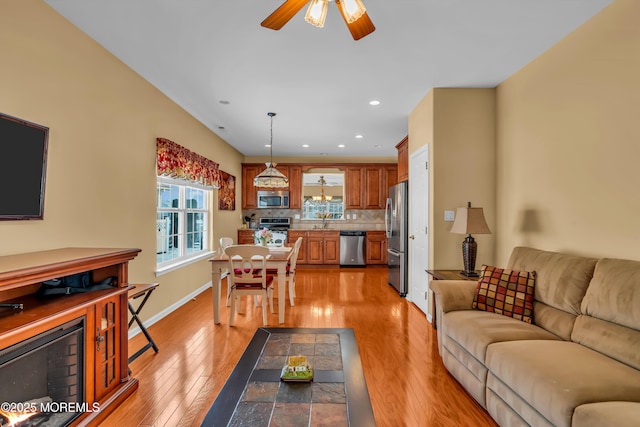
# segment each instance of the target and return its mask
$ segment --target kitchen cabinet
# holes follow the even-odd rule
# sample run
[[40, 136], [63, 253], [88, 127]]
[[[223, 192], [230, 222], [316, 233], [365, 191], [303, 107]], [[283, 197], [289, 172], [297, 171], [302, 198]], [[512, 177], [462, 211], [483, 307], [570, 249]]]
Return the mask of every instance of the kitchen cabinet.
[[398, 153], [397, 178], [398, 182], [408, 181], [408, 136], [407, 136], [395, 146]]
[[242, 165], [242, 209], [257, 209], [258, 205], [257, 200], [257, 191], [253, 184], [254, 178], [264, 169], [264, 165], [258, 164], [252, 165]]
[[365, 246], [366, 262], [367, 265], [387, 265], [388, 261], [387, 254], [387, 239], [385, 231], [367, 231], [366, 236], [366, 248]]
[[[262, 163], [258, 164], [242, 164], [242, 209], [258, 209], [257, 193], [258, 189], [253, 185], [254, 178], [266, 168], [265, 164]], [[289, 197], [290, 209], [301, 209], [302, 205], [302, 166], [298, 165], [281, 165], [279, 164], [275, 167], [289, 179], [289, 187], [284, 189], [289, 191]], [[283, 190], [281, 189], [260, 188], [260, 190]]]
[[290, 195], [289, 199], [290, 209], [302, 209], [302, 193], [303, 189], [302, 178], [302, 167], [298, 165], [289, 165], [289, 174], [286, 176], [289, 180], [289, 189]]
[[310, 264], [335, 265], [339, 265], [340, 261], [339, 242], [339, 231], [335, 230], [326, 231], [328, 230], [316, 231], [307, 231], [307, 263]]
[[389, 188], [394, 185], [395, 185], [399, 182], [398, 177], [398, 169], [395, 165], [393, 166], [385, 166], [384, 170], [385, 172], [384, 196], [383, 209], [386, 204], [386, 200], [389, 196]]
[[397, 183], [397, 166], [394, 164], [372, 164], [365, 166], [355, 166], [346, 168], [345, 178], [346, 198], [345, 209], [384, 209], [388, 195], [388, 188]]
[[250, 229], [238, 229], [237, 232], [237, 244], [254, 244], [255, 242], [254, 235], [256, 230]]
[[363, 168], [358, 166], [359, 167], [347, 167], [345, 171], [345, 209], [362, 209], [364, 201], [363, 194]]
[[[398, 183], [398, 168], [397, 164], [377, 163], [367, 164], [349, 164], [329, 165], [345, 171], [345, 199], [344, 208], [348, 210], [357, 209], [384, 209], [389, 186]], [[287, 164], [278, 165], [277, 169], [289, 179], [289, 209], [302, 209], [303, 190], [302, 171], [311, 165]], [[253, 184], [253, 178], [265, 169], [265, 164], [254, 164], [244, 163], [242, 167], [242, 209], [258, 209], [257, 189]]]
[[386, 193], [384, 183], [384, 169], [380, 167], [366, 167], [364, 170], [364, 177], [365, 189], [364, 193], [365, 197], [364, 202], [364, 209], [380, 209], [385, 207], [385, 201], [383, 198]]

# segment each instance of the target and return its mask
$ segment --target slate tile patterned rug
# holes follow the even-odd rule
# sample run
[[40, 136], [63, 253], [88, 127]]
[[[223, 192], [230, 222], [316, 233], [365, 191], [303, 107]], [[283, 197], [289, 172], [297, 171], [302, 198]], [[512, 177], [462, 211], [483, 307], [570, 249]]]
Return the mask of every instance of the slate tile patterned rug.
[[[265, 427], [322, 425], [327, 426], [375, 426], [375, 423], [357, 346], [353, 330], [344, 328], [259, 328], [202, 423], [202, 427], [219, 426], [238, 426]], [[309, 383], [287, 383], [280, 381], [280, 375], [289, 355], [305, 355], [314, 369], [314, 380]]]

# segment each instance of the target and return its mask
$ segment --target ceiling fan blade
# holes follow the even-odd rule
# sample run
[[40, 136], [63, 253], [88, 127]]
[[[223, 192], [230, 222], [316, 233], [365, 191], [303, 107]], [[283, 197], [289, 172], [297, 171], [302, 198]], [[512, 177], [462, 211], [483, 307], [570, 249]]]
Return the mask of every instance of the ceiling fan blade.
[[369, 17], [366, 12], [361, 18], [354, 22], [350, 24], [347, 23], [347, 25], [355, 41], [362, 38], [375, 31], [375, 27], [373, 23]]
[[286, 0], [283, 4], [264, 20], [260, 25], [264, 27], [275, 30], [279, 30], [309, 2], [309, 0]]
[[354, 40], [358, 40], [362, 38], [375, 31], [375, 27], [373, 23], [366, 12], [358, 19], [352, 23], [348, 23], [347, 18], [343, 9], [343, 5], [340, 0], [336, 0], [335, 2]]

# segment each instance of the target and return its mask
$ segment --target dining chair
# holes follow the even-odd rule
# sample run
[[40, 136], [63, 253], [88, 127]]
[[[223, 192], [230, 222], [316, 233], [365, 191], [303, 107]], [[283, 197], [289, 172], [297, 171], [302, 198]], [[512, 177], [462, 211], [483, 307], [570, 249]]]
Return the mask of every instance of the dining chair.
[[[286, 268], [286, 284], [288, 284], [290, 304], [292, 306], [294, 306], [295, 290], [295, 274], [298, 256], [299, 252], [303, 239], [302, 237], [298, 237], [298, 238], [294, 244], [291, 257], [289, 262]], [[277, 275], [277, 269], [268, 269], [268, 274]]]
[[[233, 239], [230, 237], [221, 237], [219, 240], [220, 249], [222, 254], [226, 254], [225, 249], [230, 246], [233, 245]], [[227, 280], [227, 291], [226, 306], [228, 307], [230, 304], [230, 295], [231, 293], [230, 280]], [[228, 275], [229, 271], [228, 269], [226, 272], [222, 273], [222, 278], [226, 277]]]
[[269, 248], [256, 245], [231, 245], [226, 248], [225, 252], [229, 259], [229, 275], [226, 277], [230, 284], [230, 294], [231, 304], [229, 325], [233, 326], [236, 309], [236, 302], [238, 305], [238, 312], [240, 312], [240, 297], [246, 295], [262, 296], [263, 324], [267, 325], [267, 318], [266, 305], [269, 300], [270, 311], [273, 313], [273, 282], [274, 276], [267, 273], [266, 264], [266, 258], [269, 253]]
[[287, 273], [287, 279], [289, 291], [290, 305], [294, 307], [295, 290], [295, 286], [296, 270], [297, 260], [303, 239], [302, 237], [298, 237], [294, 245], [293, 252], [291, 258], [289, 269]]

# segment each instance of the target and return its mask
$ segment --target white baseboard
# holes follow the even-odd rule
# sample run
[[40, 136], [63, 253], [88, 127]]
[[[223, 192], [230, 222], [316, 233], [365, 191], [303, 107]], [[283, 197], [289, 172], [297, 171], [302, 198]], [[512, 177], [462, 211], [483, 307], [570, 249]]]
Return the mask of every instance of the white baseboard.
[[[212, 287], [212, 282], [210, 281], [191, 293], [165, 309], [148, 319], [144, 321], [144, 326], [147, 328], [168, 315], [182, 306], [194, 298], [201, 293]], [[138, 334], [141, 333], [141, 329], [137, 325], [131, 328], [128, 332], [128, 339], [132, 338]]]

